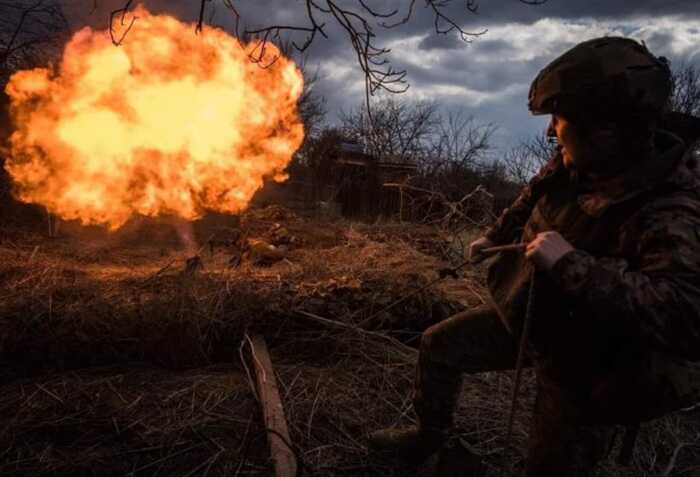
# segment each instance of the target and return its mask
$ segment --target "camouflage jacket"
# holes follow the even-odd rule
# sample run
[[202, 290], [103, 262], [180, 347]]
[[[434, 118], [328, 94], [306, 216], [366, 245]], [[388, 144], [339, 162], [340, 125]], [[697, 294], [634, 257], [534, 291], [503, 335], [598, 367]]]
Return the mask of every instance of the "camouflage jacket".
[[[657, 156], [615, 178], [595, 183], [585, 183], [564, 167], [560, 155], [556, 155], [524, 189], [511, 207], [504, 211], [486, 236], [496, 243], [529, 242], [540, 232], [552, 230], [560, 232], [575, 248], [556, 263], [550, 274], [536, 274], [535, 316], [531, 332], [531, 348], [542, 374], [572, 390], [592, 408], [616, 421], [637, 421], [651, 418], [700, 399], [700, 227], [700, 142], [689, 148], [673, 134], [661, 132], [657, 136]], [[525, 311], [532, 267], [521, 254], [509, 253], [500, 256], [489, 268], [489, 286], [494, 305], [508, 327], [519, 333]], [[635, 406], [628, 405], [634, 395]], [[640, 392], [649, 399], [639, 399]]]

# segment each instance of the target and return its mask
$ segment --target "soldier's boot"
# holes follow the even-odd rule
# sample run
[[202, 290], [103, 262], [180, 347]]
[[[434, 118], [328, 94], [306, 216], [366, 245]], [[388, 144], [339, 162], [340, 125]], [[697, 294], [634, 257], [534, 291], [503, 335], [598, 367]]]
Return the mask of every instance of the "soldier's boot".
[[404, 428], [391, 428], [379, 430], [370, 434], [368, 440], [368, 446], [370, 450], [384, 458], [398, 460], [410, 465], [418, 465], [422, 463], [438, 451], [447, 440], [447, 432], [435, 430], [427, 430], [417, 425]]
[[453, 425], [453, 416], [461, 388], [462, 372], [477, 372], [511, 367], [515, 360], [515, 342], [501, 323], [497, 314], [491, 308], [483, 307], [456, 315], [427, 329], [422, 335], [413, 398], [414, 409], [418, 418], [419, 426], [401, 429], [385, 429], [371, 434], [369, 438], [369, 450], [398, 457], [409, 463], [420, 463], [441, 449], [446, 442]]
[[418, 417], [419, 425], [400, 429], [386, 429], [374, 432], [369, 437], [368, 447], [373, 451], [387, 457], [392, 457], [411, 464], [419, 464], [438, 451], [446, 441], [453, 422], [453, 413], [461, 384], [461, 371], [457, 367], [447, 366], [434, 359], [437, 350], [434, 344], [434, 337], [442, 327], [437, 325], [430, 328], [423, 333], [418, 361], [413, 399], [414, 409]]

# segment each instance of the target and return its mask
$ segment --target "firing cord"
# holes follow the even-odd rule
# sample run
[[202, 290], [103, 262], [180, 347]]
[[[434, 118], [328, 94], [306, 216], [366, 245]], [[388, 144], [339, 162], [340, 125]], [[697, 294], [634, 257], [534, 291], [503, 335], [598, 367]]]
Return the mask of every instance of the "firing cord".
[[[522, 375], [527, 347], [529, 338], [529, 334], [534, 313], [534, 308], [536, 296], [536, 272], [533, 266], [530, 276], [530, 280], [527, 305], [521, 333], [516, 364], [515, 371], [515, 375], [513, 387], [505, 440], [504, 453], [507, 453], [511, 447], [516, 408], [522, 381]], [[501, 475], [506, 476], [506, 459], [503, 459], [503, 464], [501, 468]]]

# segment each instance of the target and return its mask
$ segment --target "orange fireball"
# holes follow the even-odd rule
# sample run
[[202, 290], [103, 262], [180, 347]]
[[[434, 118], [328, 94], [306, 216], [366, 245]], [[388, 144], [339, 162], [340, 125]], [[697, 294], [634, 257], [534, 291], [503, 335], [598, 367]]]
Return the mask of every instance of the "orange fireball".
[[[20, 200], [44, 205], [52, 213], [66, 219], [78, 219], [86, 224], [104, 224], [115, 230], [136, 214], [150, 216], [173, 214], [192, 220], [207, 210], [234, 213], [244, 210], [265, 179], [286, 180], [285, 170], [304, 137], [303, 127], [296, 106], [304, 85], [302, 75], [293, 62], [283, 56], [265, 68], [251, 61], [249, 55], [259, 44], [242, 44], [222, 30], [205, 27], [199, 36], [193, 33], [194, 27], [167, 15], [152, 15], [141, 6], [134, 13], [137, 19], [120, 47], [113, 46], [108, 32], [85, 28], [76, 33], [65, 48], [59, 68], [42, 68], [15, 73], [6, 86], [16, 130], [11, 137], [11, 155], [4, 166], [15, 182], [15, 193]], [[270, 43], [265, 48], [268, 62], [281, 53]]]

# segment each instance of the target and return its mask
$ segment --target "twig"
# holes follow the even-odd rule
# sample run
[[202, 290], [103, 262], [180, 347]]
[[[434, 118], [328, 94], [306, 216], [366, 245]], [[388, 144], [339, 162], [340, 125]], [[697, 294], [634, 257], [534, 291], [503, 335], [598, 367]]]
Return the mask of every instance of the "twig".
[[[253, 378], [244, 355], [243, 352], [246, 343], [249, 343], [249, 346], [252, 346], [249, 337], [246, 332], [239, 346], [239, 357], [242, 365], [246, 374], [249, 386], [255, 397], [258, 401], [260, 398], [256, 390], [255, 382]], [[254, 351], [252, 354], [254, 358]]]
[[351, 325], [341, 322], [325, 318], [303, 310], [295, 310], [296, 314], [312, 319], [320, 323], [334, 327], [341, 328], [361, 334], [376, 337], [390, 342], [394, 345], [399, 347], [403, 350], [413, 354], [417, 353], [417, 350], [404, 344], [392, 337], [381, 333], [375, 332], [361, 328], [359, 325]]
[[114, 32], [114, 20], [116, 16], [121, 16], [120, 21], [120, 25], [123, 27], [125, 24], [125, 19], [126, 13], [130, 10], [134, 0], [128, 0], [123, 7], [112, 11], [110, 14], [109, 23], [109, 31], [112, 42], [115, 46], [120, 46], [129, 32], [133, 26], [137, 18], [135, 15], [132, 19], [129, 25], [128, 25], [119, 39], [116, 39]]
[[[515, 377], [513, 385], [510, 408], [508, 417], [507, 428], [504, 447], [504, 452], [507, 453], [511, 446], [512, 442], [513, 427], [516, 413], [516, 408], [522, 381], [522, 375], [529, 338], [529, 334], [535, 311], [536, 289], [536, 274], [534, 268], [530, 274], [530, 282], [526, 312], [522, 327], [515, 370]], [[501, 475], [505, 475], [505, 464], [501, 470]]]
[[60, 403], [64, 405], [65, 405], [65, 402], [58, 396], [54, 393], [47, 389], [39, 383], [35, 383], [36, 387], [38, 388], [45, 393], [53, 398]]
[[670, 477], [672, 472], [675, 467], [677, 460], [681, 450], [686, 447], [697, 447], [697, 444], [683, 443], [679, 443], [676, 447], [673, 452], [668, 464], [665, 469], [661, 477]]
[[32, 263], [40, 247], [40, 245], [36, 245], [33, 250], [28, 260], [28, 263]]
[[152, 462], [150, 462], [140, 467], [129, 472], [128, 475], [134, 475], [141, 471], [154, 466], [155, 465], [160, 464], [169, 460], [173, 458], [181, 455], [203, 446], [203, 443], [199, 443], [188, 447], [180, 451], [170, 454], [169, 454], [162, 458]]

